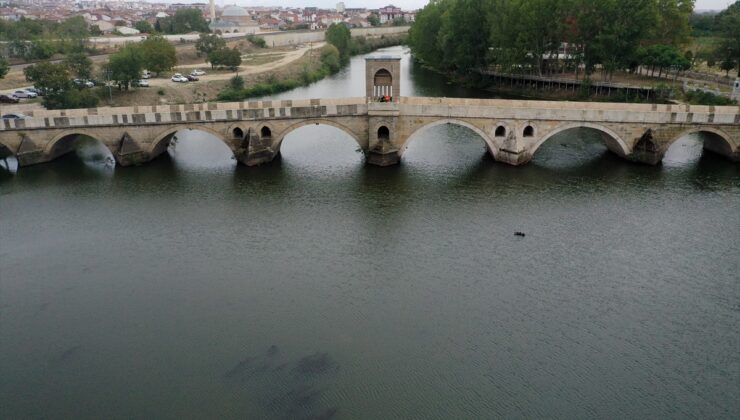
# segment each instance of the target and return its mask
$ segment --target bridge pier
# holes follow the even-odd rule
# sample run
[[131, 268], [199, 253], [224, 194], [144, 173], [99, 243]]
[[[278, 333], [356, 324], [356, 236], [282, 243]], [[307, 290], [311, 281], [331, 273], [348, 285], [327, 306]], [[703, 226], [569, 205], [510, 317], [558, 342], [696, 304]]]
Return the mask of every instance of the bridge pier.
[[272, 136], [261, 136], [251, 129], [249, 129], [242, 139], [237, 141], [234, 150], [234, 154], [238, 162], [248, 166], [255, 166], [271, 162], [280, 152], [274, 148]]
[[140, 165], [149, 161], [153, 158], [150, 154], [145, 152], [141, 147], [139, 143], [137, 142], [126, 131], [116, 146], [113, 151], [113, 155], [116, 161], [116, 164], [123, 167]]

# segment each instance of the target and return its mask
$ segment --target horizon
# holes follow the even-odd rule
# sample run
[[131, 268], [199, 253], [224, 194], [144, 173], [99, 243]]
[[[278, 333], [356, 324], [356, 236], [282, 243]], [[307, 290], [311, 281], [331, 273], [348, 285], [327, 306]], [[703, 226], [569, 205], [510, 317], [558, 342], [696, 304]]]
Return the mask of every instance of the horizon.
[[[339, 0], [285, 0], [281, 1], [273, 0], [216, 0], [216, 4], [220, 6], [232, 5], [236, 5], [244, 7], [256, 6], [265, 7], [317, 7], [331, 9], [335, 8]], [[414, 10], [423, 8], [429, 1], [427, 0], [368, 0], [364, 1], [344, 0], [344, 3], [347, 8], [358, 8], [362, 7], [371, 9], [383, 7], [389, 5], [400, 7], [405, 10]], [[695, 4], [694, 10], [699, 11], [722, 10], [726, 8], [734, 2], [734, 0], [697, 0]], [[143, 0], [152, 3], [208, 3], [208, 0]], [[125, 1], [142, 1], [140, 0], [122, 0]]]

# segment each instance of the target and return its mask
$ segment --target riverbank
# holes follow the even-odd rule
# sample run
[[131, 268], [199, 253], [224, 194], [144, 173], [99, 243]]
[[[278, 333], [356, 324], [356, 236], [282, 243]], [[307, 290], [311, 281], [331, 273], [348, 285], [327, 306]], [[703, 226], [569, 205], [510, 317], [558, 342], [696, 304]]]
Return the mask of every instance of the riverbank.
[[[307, 86], [338, 72], [343, 67], [338, 50], [330, 45], [326, 45], [319, 51], [318, 60], [308, 60], [298, 72], [285, 73], [281, 76], [273, 74], [266, 75], [260, 83], [254, 84], [245, 83], [244, 87], [229, 86], [219, 93], [217, 97], [219, 101], [235, 101], [275, 94], [288, 91], [300, 87]], [[352, 39], [351, 54], [356, 55], [365, 54], [379, 49], [403, 44], [406, 40], [406, 34], [376, 38], [361, 37]]]

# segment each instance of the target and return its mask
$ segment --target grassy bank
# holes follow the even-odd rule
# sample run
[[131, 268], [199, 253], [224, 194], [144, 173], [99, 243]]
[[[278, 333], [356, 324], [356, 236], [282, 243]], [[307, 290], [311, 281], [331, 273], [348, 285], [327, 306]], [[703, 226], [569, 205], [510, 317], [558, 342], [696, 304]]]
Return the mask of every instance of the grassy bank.
[[[219, 93], [218, 100], [223, 101], [238, 101], [250, 98], [266, 96], [283, 92], [309, 85], [338, 72], [343, 66], [339, 51], [333, 45], [327, 45], [321, 48], [318, 62], [312, 62], [304, 65], [298, 74], [281, 77], [271, 74], [262, 82], [239, 89], [228, 87]], [[366, 54], [377, 49], [404, 44], [407, 35], [400, 35], [376, 38], [369, 38], [359, 37], [352, 40], [351, 50], [352, 55]]]

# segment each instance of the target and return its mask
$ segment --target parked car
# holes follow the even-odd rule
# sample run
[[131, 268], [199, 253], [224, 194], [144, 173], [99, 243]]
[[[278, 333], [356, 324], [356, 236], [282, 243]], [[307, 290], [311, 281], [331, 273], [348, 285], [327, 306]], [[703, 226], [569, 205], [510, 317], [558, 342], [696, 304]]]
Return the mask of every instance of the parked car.
[[24, 114], [20, 113], [8, 113], [10, 114], [6, 114], [1, 117], [3, 119], [22, 119], [26, 118]]
[[195, 75], [191, 74], [187, 76], [187, 79], [190, 81], [199, 81], [199, 77], [198, 77]]
[[135, 87], [150, 87], [150, 85], [148, 81], [143, 79], [141, 80], [135, 81], [131, 84]]
[[150, 73], [146, 70], [142, 72], [141, 78], [143, 79], [147, 79], [151, 78], [151, 73]]
[[201, 76], [206, 74], [205, 72], [199, 69], [194, 69], [190, 74], [194, 76]]
[[25, 90], [37, 94], [37, 96], [44, 96], [44, 94], [43, 90], [35, 88], [29, 88]]
[[178, 73], [174, 74], [171, 79], [173, 82], [177, 82], [186, 83], [189, 81], [188, 78]]
[[38, 95], [35, 93], [29, 91], [23, 90], [18, 90], [13, 93], [13, 97], [14, 96], [18, 98], [36, 98]]
[[95, 86], [93, 82], [87, 80], [75, 79], [74, 78], [73, 83], [79, 87], [86, 88], [91, 88]]
[[0, 103], [18, 103], [19, 101], [18, 97], [5, 95], [0, 95]]

